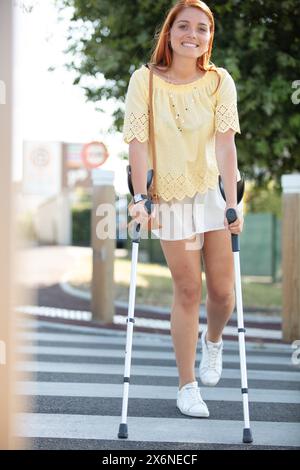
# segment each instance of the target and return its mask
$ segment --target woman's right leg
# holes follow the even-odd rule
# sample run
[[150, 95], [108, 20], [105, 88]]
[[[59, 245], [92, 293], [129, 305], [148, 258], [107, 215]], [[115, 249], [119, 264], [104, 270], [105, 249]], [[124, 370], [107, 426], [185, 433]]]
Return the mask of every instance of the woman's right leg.
[[201, 262], [200, 249], [186, 249], [188, 245], [194, 244], [196, 240], [197, 234], [191, 238], [187, 240], [170, 241], [160, 240], [163, 252], [172, 275], [173, 287], [173, 301], [171, 315], [171, 332], [175, 353], [179, 376], [179, 388], [188, 383], [195, 381], [195, 364], [199, 325], [199, 310], [201, 302]]

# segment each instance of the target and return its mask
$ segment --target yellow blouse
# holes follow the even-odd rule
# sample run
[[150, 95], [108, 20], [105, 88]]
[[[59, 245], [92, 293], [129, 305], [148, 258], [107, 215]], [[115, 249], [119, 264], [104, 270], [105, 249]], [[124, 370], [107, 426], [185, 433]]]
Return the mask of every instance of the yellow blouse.
[[[154, 135], [156, 148], [157, 186], [157, 192], [159, 196], [168, 201], [174, 197], [180, 201], [186, 196], [193, 197], [196, 192], [205, 193], [209, 189], [215, 189], [218, 183], [218, 170], [215, 152], [215, 131], [225, 132], [230, 128], [241, 134], [237, 108], [237, 96], [235, 84], [230, 74], [223, 68], [217, 68], [222, 78], [217, 92], [213, 95], [218, 83], [218, 76], [216, 72], [210, 71], [196, 81], [186, 84], [171, 84], [154, 73], [153, 80], [153, 95]], [[135, 138], [142, 142], [148, 141], [148, 162], [149, 168], [153, 168], [151, 150], [148, 139], [149, 113], [149, 82], [150, 70], [143, 65], [132, 74], [129, 83], [125, 103], [125, 112], [123, 130], [123, 139], [127, 144]]]

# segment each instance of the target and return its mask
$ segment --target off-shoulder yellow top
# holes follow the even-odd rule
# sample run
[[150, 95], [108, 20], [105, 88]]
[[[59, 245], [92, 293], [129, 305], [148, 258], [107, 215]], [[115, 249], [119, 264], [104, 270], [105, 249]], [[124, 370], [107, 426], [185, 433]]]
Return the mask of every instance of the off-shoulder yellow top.
[[[154, 135], [156, 148], [157, 186], [157, 192], [160, 197], [167, 201], [175, 197], [180, 200], [186, 196], [193, 197], [197, 192], [204, 193], [209, 189], [215, 189], [218, 183], [218, 170], [215, 151], [215, 137], [216, 131], [224, 132], [231, 128], [236, 132], [241, 133], [239, 124], [236, 87], [233, 79], [226, 69], [217, 67], [221, 80], [216, 94], [219, 77], [215, 71], [207, 71], [204, 76], [193, 82], [186, 84], [172, 84], [154, 73], [153, 80], [153, 95]], [[123, 139], [127, 144], [135, 138], [142, 142], [149, 141], [149, 82], [150, 70], [143, 65], [131, 75], [126, 96], [123, 130]], [[148, 144], [148, 160], [149, 168], [153, 168], [150, 144]]]

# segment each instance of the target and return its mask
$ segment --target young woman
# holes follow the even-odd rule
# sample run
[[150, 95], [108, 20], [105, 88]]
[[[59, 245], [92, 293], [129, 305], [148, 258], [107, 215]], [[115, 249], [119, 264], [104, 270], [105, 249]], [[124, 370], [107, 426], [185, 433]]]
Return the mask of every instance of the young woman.
[[[129, 145], [129, 158], [132, 170], [132, 180], [135, 194], [134, 204], [130, 209], [130, 214], [143, 228], [148, 224], [149, 216], [144, 206], [147, 195], [146, 179], [147, 169], [152, 168], [151, 149], [149, 142], [149, 66], [153, 71], [153, 95], [154, 131], [157, 160], [157, 192], [159, 199], [155, 206], [156, 212], [151, 218], [158, 217], [162, 227], [151, 230], [159, 240], [172, 276], [174, 297], [171, 314], [171, 330], [179, 376], [179, 388], [177, 394], [177, 406], [183, 414], [199, 417], [209, 417], [209, 411], [201, 396], [195, 376], [195, 364], [199, 325], [199, 311], [201, 300], [201, 254], [204, 261], [207, 290], [206, 308], [207, 312], [207, 328], [201, 335], [202, 353], [199, 374], [202, 383], [208, 386], [215, 386], [220, 378], [222, 370], [222, 332], [234, 309], [234, 269], [231, 245], [231, 234], [239, 234], [243, 227], [242, 202], [237, 206], [236, 189], [239, 176], [234, 136], [236, 131], [240, 134], [235, 83], [227, 70], [216, 66], [210, 62], [214, 33], [214, 20], [212, 12], [204, 2], [196, 0], [178, 1], [169, 11], [160, 32], [148, 67], [143, 65], [132, 74], [126, 96], [124, 127], [124, 139]], [[228, 207], [237, 209], [238, 219], [228, 226], [225, 214]], [[218, 185], [219, 173], [223, 181], [226, 197], [226, 203], [222, 198]]]

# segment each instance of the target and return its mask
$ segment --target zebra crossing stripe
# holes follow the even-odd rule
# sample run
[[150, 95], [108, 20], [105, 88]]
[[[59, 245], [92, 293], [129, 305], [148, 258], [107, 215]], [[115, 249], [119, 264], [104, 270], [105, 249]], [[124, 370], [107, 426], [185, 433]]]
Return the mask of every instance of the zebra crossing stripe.
[[[113, 374], [122, 376], [124, 371], [124, 364], [98, 364], [82, 363], [62, 362], [56, 363], [57, 362], [19, 361], [16, 368], [19, 371], [35, 373], [42, 372], [72, 373], [103, 374]], [[248, 378], [255, 380], [271, 380], [296, 382], [300, 382], [300, 372], [296, 371], [290, 372], [285, 371], [253, 370], [248, 370]], [[132, 375], [149, 376], [178, 377], [177, 368], [168, 366], [154, 366], [133, 364], [132, 367]], [[222, 373], [222, 377], [228, 379], [240, 379], [240, 371], [236, 369], [225, 368]]]
[[[240, 421], [227, 421], [221, 420], [174, 418], [161, 417], [157, 418], [141, 417], [128, 417], [129, 437], [128, 442], [154, 442], [192, 443], [236, 444], [241, 442], [241, 432], [244, 423]], [[19, 413], [17, 423], [18, 435], [30, 438], [42, 437], [46, 438], [77, 439], [98, 439], [101, 447], [101, 440], [117, 440], [117, 432], [120, 420], [119, 416], [91, 416], [83, 415]], [[251, 426], [256, 445], [265, 446], [288, 446], [299, 447], [300, 438], [300, 423], [294, 423], [264, 422], [252, 421]]]
[[[47, 317], [68, 319], [73, 320], [81, 320], [88, 321], [92, 319], [92, 315], [90, 311], [85, 311], [62, 309], [50, 307], [36, 306], [32, 306], [21, 306], [16, 308], [17, 311], [21, 313], [25, 313], [29, 315], [39, 315]], [[137, 317], [135, 323], [137, 327], [149, 328], [150, 330], [155, 328], [168, 331], [170, 330], [170, 321], [168, 320], [148, 318]], [[247, 337], [264, 338], [282, 340], [282, 334], [280, 330], [274, 330], [268, 329], [247, 327]], [[127, 316], [123, 315], [114, 315], [113, 323], [117, 325], [126, 325], [127, 320]], [[224, 331], [224, 335], [236, 336], [238, 334], [237, 327], [226, 325]], [[202, 328], [200, 325], [199, 330], [200, 332]]]
[[[19, 345], [16, 352], [34, 355], [38, 354], [49, 355], [73, 356], [86, 357], [99, 357], [124, 358], [124, 350], [120, 349], [113, 349], [99, 348], [95, 349], [75, 347], [68, 347], [29, 345]], [[252, 364], [272, 364], [276, 363], [277, 365], [292, 366], [291, 357], [276, 357], [276, 361], [271, 357], [263, 354], [258, 356], [251, 356], [247, 357], [247, 363]], [[149, 358], [154, 359], [170, 360], [174, 359], [174, 352], [151, 351], [151, 356], [149, 351], [133, 350], [132, 357], [143, 359]], [[224, 357], [224, 361], [239, 364], [239, 358], [238, 354], [226, 354]]]
[[[18, 394], [34, 396], [34, 395], [45, 396], [100, 397], [112, 397], [122, 398], [122, 384], [109, 384], [54, 382], [30, 382], [20, 381], [17, 388]], [[175, 400], [176, 397], [177, 387], [165, 386], [135, 385], [131, 383], [130, 388], [130, 398], [157, 399], [166, 399]], [[240, 390], [237, 388], [229, 388], [219, 387], [213, 388], [201, 386], [201, 393], [204, 400], [210, 400], [215, 401], [224, 400], [241, 402]], [[249, 389], [249, 399], [254, 402], [277, 403], [279, 394], [277, 390], [271, 390]], [[291, 390], [280, 390], [280, 403], [291, 403], [300, 404], [300, 392]]]

